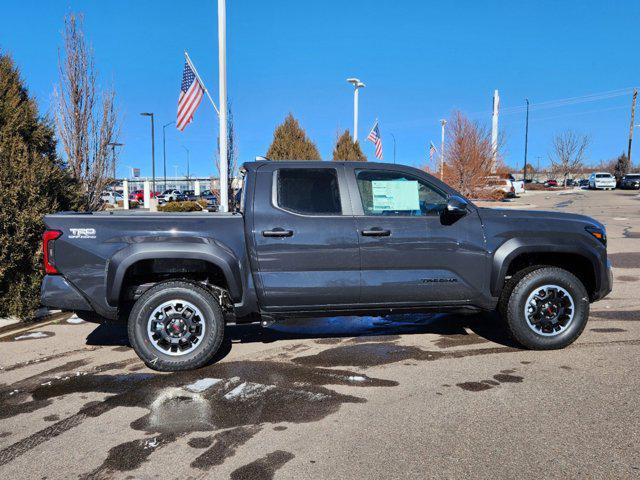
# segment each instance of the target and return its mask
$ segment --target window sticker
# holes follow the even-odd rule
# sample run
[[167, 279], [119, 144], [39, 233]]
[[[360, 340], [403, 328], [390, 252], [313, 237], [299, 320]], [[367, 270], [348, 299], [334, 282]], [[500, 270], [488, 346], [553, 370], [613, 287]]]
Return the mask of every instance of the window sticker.
[[395, 180], [372, 180], [373, 210], [382, 211], [411, 211], [420, 210], [419, 201], [419, 186], [417, 181]]

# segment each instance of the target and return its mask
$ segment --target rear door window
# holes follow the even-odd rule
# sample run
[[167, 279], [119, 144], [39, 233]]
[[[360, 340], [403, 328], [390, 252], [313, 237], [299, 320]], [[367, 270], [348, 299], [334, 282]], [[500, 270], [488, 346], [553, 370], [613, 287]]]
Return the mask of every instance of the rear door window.
[[310, 215], [338, 215], [342, 213], [337, 173], [335, 169], [330, 168], [312, 169], [303, 168], [299, 169], [290, 169], [285, 168], [277, 170], [277, 205], [281, 208], [296, 213]]

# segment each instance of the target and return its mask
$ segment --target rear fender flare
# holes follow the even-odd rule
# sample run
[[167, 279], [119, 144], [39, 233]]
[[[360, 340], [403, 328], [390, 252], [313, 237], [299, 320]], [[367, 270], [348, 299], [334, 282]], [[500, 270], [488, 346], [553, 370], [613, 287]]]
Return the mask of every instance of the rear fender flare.
[[206, 261], [220, 268], [226, 279], [231, 299], [236, 302], [241, 300], [243, 292], [240, 268], [238, 262], [233, 253], [220, 245], [174, 242], [176, 243], [141, 243], [129, 246], [119, 251], [111, 257], [106, 266], [106, 285], [107, 301], [110, 306], [114, 307], [118, 306], [125, 275], [129, 267], [142, 260], [167, 258], [186, 259], [194, 259]]

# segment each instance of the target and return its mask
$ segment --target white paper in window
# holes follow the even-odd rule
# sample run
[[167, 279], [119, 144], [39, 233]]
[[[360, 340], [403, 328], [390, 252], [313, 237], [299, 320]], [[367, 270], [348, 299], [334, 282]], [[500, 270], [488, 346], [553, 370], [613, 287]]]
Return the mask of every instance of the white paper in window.
[[396, 211], [411, 211], [420, 210], [419, 201], [419, 186], [417, 181], [396, 180], [389, 181], [385, 180], [374, 181], [372, 183], [373, 205], [373, 210], [383, 211], [387, 210]]

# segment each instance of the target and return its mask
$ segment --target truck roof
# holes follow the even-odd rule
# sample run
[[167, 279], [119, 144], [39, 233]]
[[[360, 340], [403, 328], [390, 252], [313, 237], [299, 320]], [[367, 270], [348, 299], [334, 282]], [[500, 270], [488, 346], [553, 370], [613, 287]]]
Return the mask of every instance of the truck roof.
[[[332, 164], [335, 165], [365, 166], [370, 167], [381, 166], [388, 167], [392, 164], [379, 162], [343, 161], [331, 161], [315, 160], [311, 161], [307, 160], [257, 160], [259, 161], [246, 162], [242, 165], [246, 170], [250, 171], [258, 169], [261, 165], [268, 165], [276, 163], [279, 164], [285, 164], [295, 166], [322, 167], [326, 167]], [[397, 166], [406, 166], [398, 164]]]

